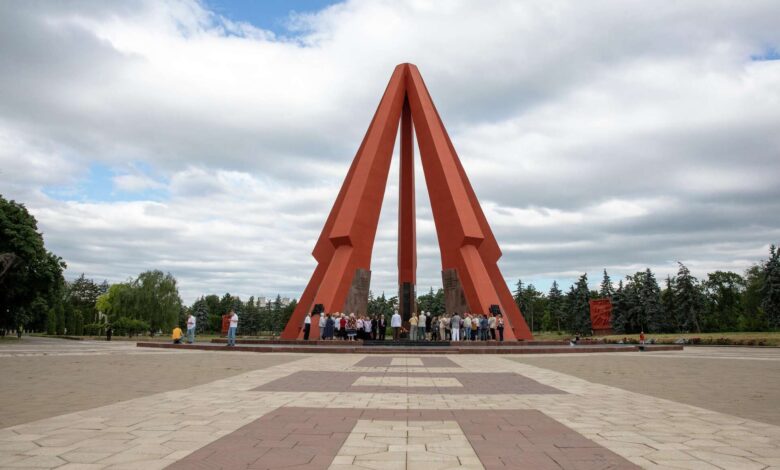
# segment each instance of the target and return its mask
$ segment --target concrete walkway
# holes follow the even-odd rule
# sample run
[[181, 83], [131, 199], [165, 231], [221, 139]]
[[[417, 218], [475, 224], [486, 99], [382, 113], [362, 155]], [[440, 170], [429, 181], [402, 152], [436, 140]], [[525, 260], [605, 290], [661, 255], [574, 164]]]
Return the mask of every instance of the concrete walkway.
[[[588, 381], [561, 372], [512, 360], [512, 356], [456, 355], [448, 356], [322, 354], [293, 356], [293, 360], [204, 383], [0, 429], [0, 468], [124, 469], [191, 468], [404, 469], [526, 469], [599, 468], [780, 469], [780, 427]], [[141, 357], [167, 357], [173, 364], [182, 357], [272, 357], [276, 354], [217, 353], [190, 351], [162, 352], [142, 349]], [[671, 353], [623, 353], [621, 357]], [[594, 354], [587, 357], [607, 358], [616, 356]]]

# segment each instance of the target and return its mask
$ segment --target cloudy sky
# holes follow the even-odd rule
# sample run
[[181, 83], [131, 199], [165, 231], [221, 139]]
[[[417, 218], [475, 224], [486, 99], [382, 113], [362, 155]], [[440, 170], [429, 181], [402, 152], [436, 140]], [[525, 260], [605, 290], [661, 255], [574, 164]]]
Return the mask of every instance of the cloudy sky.
[[[150, 268], [172, 272], [178, 279], [185, 302], [207, 293], [299, 296], [314, 267], [311, 250], [392, 71], [401, 61], [417, 63], [503, 250], [501, 269], [511, 285], [520, 277], [546, 290], [554, 278], [566, 285], [584, 271], [596, 286], [605, 267], [615, 279], [649, 266], [662, 278], [683, 260], [697, 276], [716, 269], [739, 271], [767, 255], [769, 243], [780, 241], [780, 1], [460, 1], [384, 0], [239, 2], [219, 0], [77, 1], [0, 2], [0, 195], [24, 202], [37, 218], [48, 247], [68, 262], [67, 277], [86, 276], [118, 282]], [[372, 265], [374, 292], [395, 292], [398, 165], [392, 168]], [[438, 249], [425, 186], [418, 183], [419, 291], [441, 285]]]

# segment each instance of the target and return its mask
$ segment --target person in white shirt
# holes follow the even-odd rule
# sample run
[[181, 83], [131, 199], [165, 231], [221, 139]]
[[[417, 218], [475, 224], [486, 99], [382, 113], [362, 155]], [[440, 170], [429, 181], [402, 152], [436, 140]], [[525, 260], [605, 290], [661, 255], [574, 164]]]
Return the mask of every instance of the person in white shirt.
[[402, 320], [400, 314], [396, 310], [391, 318], [391, 327], [393, 331], [393, 340], [397, 341], [399, 339], [400, 329], [402, 325]]
[[371, 339], [371, 335], [373, 323], [371, 319], [367, 317], [368, 318], [365, 318], [363, 323], [364, 329], [364, 339], [369, 340]]
[[195, 335], [196, 323], [196, 317], [190, 313], [187, 319], [187, 344], [193, 344]]
[[308, 341], [310, 333], [311, 325], [311, 314], [307, 312], [306, 316], [304, 320], [304, 341]]
[[231, 310], [231, 314], [229, 327], [228, 332], [228, 346], [235, 346], [236, 333], [238, 322], [238, 316], [233, 309]]
[[451, 337], [452, 341], [460, 341], [460, 328], [461, 318], [456, 311], [450, 319], [451, 325]]
[[358, 317], [356, 324], [357, 335], [357, 339], [361, 339], [362, 340], [364, 336], [364, 328], [363, 321], [362, 317]]
[[421, 311], [423, 312], [419, 315], [417, 329], [417, 333], [418, 339], [423, 340], [427, 340], [426, 331], [426, 320], [427, 322], [426, 311]]

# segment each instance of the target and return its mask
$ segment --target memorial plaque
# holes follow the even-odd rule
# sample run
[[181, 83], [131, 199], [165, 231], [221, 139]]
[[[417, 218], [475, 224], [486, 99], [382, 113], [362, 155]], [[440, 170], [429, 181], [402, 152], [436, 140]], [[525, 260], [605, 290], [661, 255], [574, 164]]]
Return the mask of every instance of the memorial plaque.
[[444, 290], [444, 295], [445, 311], [448, 315], [452, 315], [454, 311], [460, 314], [466, 311], [470, 311], [465, 295], [460, 282], [458, 274], [456, 269], [447, 269], [442, 271], [442, 275]]
[[367, 314], [368, 298], [370, 285], [371, 271], [364, 269], [357, 269], [353, 278], [351, 286], [343, 310], [346, 313], [354, 313], [357, 315], [363, 315]]

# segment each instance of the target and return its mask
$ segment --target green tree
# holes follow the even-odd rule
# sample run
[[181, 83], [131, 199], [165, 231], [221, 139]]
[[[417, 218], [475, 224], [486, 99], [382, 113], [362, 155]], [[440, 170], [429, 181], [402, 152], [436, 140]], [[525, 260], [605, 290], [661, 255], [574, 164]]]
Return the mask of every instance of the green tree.
[[700, 318], [702, 315], [705, 305], [703, 293], [697, 279], [692, 275], [687, 267], [683, 263], [679, 263], [679, 269], [676, 279], [675, 304], [677, 309], [675, 315], [683, 331], [688, 331], [701, 332]]
[[628, 320], [628, 315], [629, 307], [626, 302], [623, 281], [620, 279], [617, 289], [613, 295], [611, 303], [612, 303], [611, 324], [612, 330], [616, 333], [626, 333], [631, 329]]
[[742, 300], [745, 287], [745, 280], [738, 273], [719, 271], [708, 274], [707, 279], [703, 284], [707, 303], [705, 317], [702, 321], [705, 331], [733, 331], [738, 329], [739, 319], [743, 309]]
[[103, 314], [112, 322], [122, 317], [128, 317], [133, 315], [133, 310], [132, 287], [130, 282], [126, 283], [120, 283], [112, 284], [105, 293], [99, 296], [96, 300], [96, 309]]
[[614, 294], [614, 289], [610, 277], [604, 268], [603, 274], [603, 278], [602, 282], [600, 286], [599, 296], [603, 298], [611, 298]]
[[648, 267], [642, 277], [641, 293], [640, 296], [643, 314], [642, 330], [653, 333], [659, 333], [670, 330], [671, 326], [664, 311], [661, 303], [660, 288], [654, 275]]
[[761, 265], [753, 265], [745, 271], [745, 289], [742, 296], [742, 301], [743, 309], [738, 322], [739, 329], [743, 331], [764, 331], [769, 328], [766, 316], [762, 306], [762, 290], [765, 276]]
[[[63, 270], [66, 266], [60, 258], [45, 249], [43, 237], [37, 230], [37, 222], [24, 206], [14, 201], [9, 201], [0, 196], [0, 265], [0, 328], [11, 329], [28, 325], [35, 320], [36, 312], [43, 312], [44, 317], [48, 317], [52, 307], [57, 303], [64, 285]], [[48, 328], [48, 319], [39, 318], [36, 326], [40, 329]], [[41, 307], [48, 304], [48, 309]]]
[[152, 270], [140, 274], [133, 284], [133, 291], [136, 309], [134, 317], [148, 322], [152, 332], [160, 331], [169, 332], [176, 324], [182, 305], [178, 290], [176, 279], [169, 273], [165, 274], [158, 270]]
[[[444, 297], [444, 293], [443, 289], [439, 289], [436, 291], [431, 287], [428, 293], [418, 297], [417, 301], [418, 307], [418, 311], [424, 311], [429, 312], [434, 316], [438, 316], [445, 313]], [[387, 314], [391, 315], [395, 309], [395, 304], [391, 302], [392, 298], [388, 301], [388, 305], [392, 305]]]
[[667, 275], [664, 288], [661, 292], [661, 306], [667, 319], [668, 326], [667, 331], [679, 331], [681, 330], [676, 318], [675, 292], [676, 288], [675, 282], [675, 278]]
[[209, 312], [208, 305], [203, 296], [194, 302], [190, 309], [191, 312], [196, 319], [196, 330], [198, 333], [202, 333], [210, 331]]
[[549, 329], [554, 328], [558, 331], [562, 331], [562, 323], [565, 319], [564, 299], [563, 294], [559, 287], [557, 281], [553, 281], [552, 285], [548, 293], [547, 300], [547, 304], [545, 314], [545, 321], [550, 323], [544, 328]]
[[97, 323], [99, 319], [97, 305], [97, 300], [103, 292], [101, 286], [85, 276], [83, 272], [78, 278], [72, 282], [67, 283], [67, 300], [71, 305], [74, 311], [79, 313], [84, 322], [89, 323]]
[[533, 284], [529, 284], [524, 289], [523, 287], [520, 296], [520, 303], [524, 306], [521, 310], [526, 322], [531, 329], [533, 331], [537, 329], [546, 309], [547, 300], [543, 293], [537, 290]]
[[764, 265], [763, 274], [763, 284], [761, 290], [762, 301], [761, 306], [768, 323], [771, 328], [780, 328], [780, 254], [775, 245], [771, 245], [769, 258]]
[[592, 331], [592, 327], [590, 317], [590, 307], [589, 303], [590, 297], [590, 291], [588, 287], [587, 274], [583, 274], [567, 295], [571, 332], [586, 335], [590, 335]]
[[[524, 302], [524, 294], [523, 296], [524, 289], [524, 285], [521, 279], [518, 279], [513, 293], [513, 297], [517, 306], [521, 313], [521, 314], [525, 315], [526, 306]], [[527, 318], [526, 320], [527, 324], [528, 322]]]
[[219, 296], [213, 294], [205, 296], [204, 298], [208, 311], [208, 331], [215, 332], [221, 332], [221, 318], [223, 314], [228, 313], [221, 309], [220, 300]]

